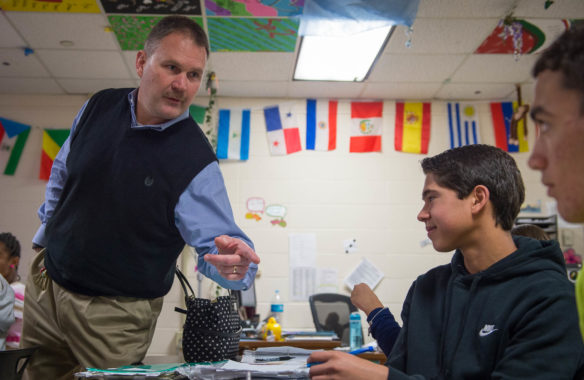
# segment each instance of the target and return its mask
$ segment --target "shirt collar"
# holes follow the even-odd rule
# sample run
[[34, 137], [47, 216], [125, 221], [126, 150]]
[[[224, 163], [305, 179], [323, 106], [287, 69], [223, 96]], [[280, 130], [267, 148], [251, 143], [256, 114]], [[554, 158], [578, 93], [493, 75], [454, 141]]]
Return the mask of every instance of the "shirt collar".
[[143, 125], [138, 122], [136, 118], [135, 111], [136, 103], [137, 99], [138, 87], [128, 94], [128, 100], [130, 104], [132, 122], [131, 123], [131, 128], [136, 129], [151, 129], [159, 131], [163, 131], [171, 126], [176, 123], [185, 119], [189, 116], [189, 109], [185, 110], [185, 112], [176, 118], [160, 124], [152, 125]]

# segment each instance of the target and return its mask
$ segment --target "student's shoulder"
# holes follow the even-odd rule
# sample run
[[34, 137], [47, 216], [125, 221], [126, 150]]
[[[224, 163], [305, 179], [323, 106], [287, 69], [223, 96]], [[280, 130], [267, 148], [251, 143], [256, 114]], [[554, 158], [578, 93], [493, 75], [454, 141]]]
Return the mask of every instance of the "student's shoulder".
[[434, 284], [448, 281], [452, 274], [452, 266], [450, 263], [435, 267], [431, 269], [425, 273], [417, 277], [416, 283], [420, 285], [423, 284]]

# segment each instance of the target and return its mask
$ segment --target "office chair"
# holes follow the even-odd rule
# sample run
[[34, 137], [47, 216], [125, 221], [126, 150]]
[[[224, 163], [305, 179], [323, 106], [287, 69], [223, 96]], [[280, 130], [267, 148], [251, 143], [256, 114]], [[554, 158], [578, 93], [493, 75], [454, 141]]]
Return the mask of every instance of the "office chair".
[[316, 331], [334, 331], [342, 341], [342, 345], [346, 346], [350, 345], [350, 313], [359, 310], [352, 304], [349, 296], [335, 293], [321, 293], [309, 296], [309, 302]]
[[29, 347], [31, 348], [16, 349], [12, 350], [0, 351], [0, 379], [5, 380], [21, 380], [25, 368], [33, 354], [39, 347]]

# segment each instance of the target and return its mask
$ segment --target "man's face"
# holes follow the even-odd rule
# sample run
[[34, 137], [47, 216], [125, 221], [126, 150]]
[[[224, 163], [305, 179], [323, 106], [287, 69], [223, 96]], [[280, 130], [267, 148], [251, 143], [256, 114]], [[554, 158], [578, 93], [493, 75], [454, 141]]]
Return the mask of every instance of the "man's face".
[[149, 57], [143, 49], [137, 53], [136, 66], [137, 73], [141, 79], [140, 86], [138, 91], [137, 118], [141, 124], [159, 124], [175, 118], [182, 114], [189, 106], [200, 86], [202, 77], [206, 62], [206, 52], [204, 47], [199, 46], [189, 37], [182, 33], [175, 32], [168, 35], [160, 41], [158, 46]]
[[472, 202], [469, 197], [463, 199], [459, 199], [455, 191], [441, 186], [437, 184], [433, 174], [428, 174], [426, 177], [422, 195], [424, 205], [417, 217], [419, 221], [425, 223], [428, 237], [432, 242], [435, 249], [440, 252], [447, 252], [459, 248], [465, 248], [467, 239], [471, 236], [468, 233], [472, 227]]
[[535, 98], [531, 113], [539, 132], [534, 148], [528, 162], [531, 168], [542, 172], [542, 183], [548, 188], [548, 195], [556, 199], [560, 215], [569, 222], [584, 222], [584, 117], [581, 113], [581, 96], [577, 91], [566, 89], [562, 86], [563, 76], [559, 71], [545, 70], [538, 75], [536, 83]]

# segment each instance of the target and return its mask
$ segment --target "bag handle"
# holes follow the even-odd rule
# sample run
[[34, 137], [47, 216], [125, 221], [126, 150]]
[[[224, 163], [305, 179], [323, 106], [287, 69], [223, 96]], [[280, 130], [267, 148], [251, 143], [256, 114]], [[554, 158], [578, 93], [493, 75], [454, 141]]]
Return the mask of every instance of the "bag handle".
[[[185, 300], [187, 300], [189, 296], [190, 295], [195, 297], [193, 289], [190, 284], [187, 278], [186, 277], [178, 267], [175, 267], [175, 273], [183, 289], [185, 296]], [[187, 290], [187, 286], [190, 290], [190, 294]]]

